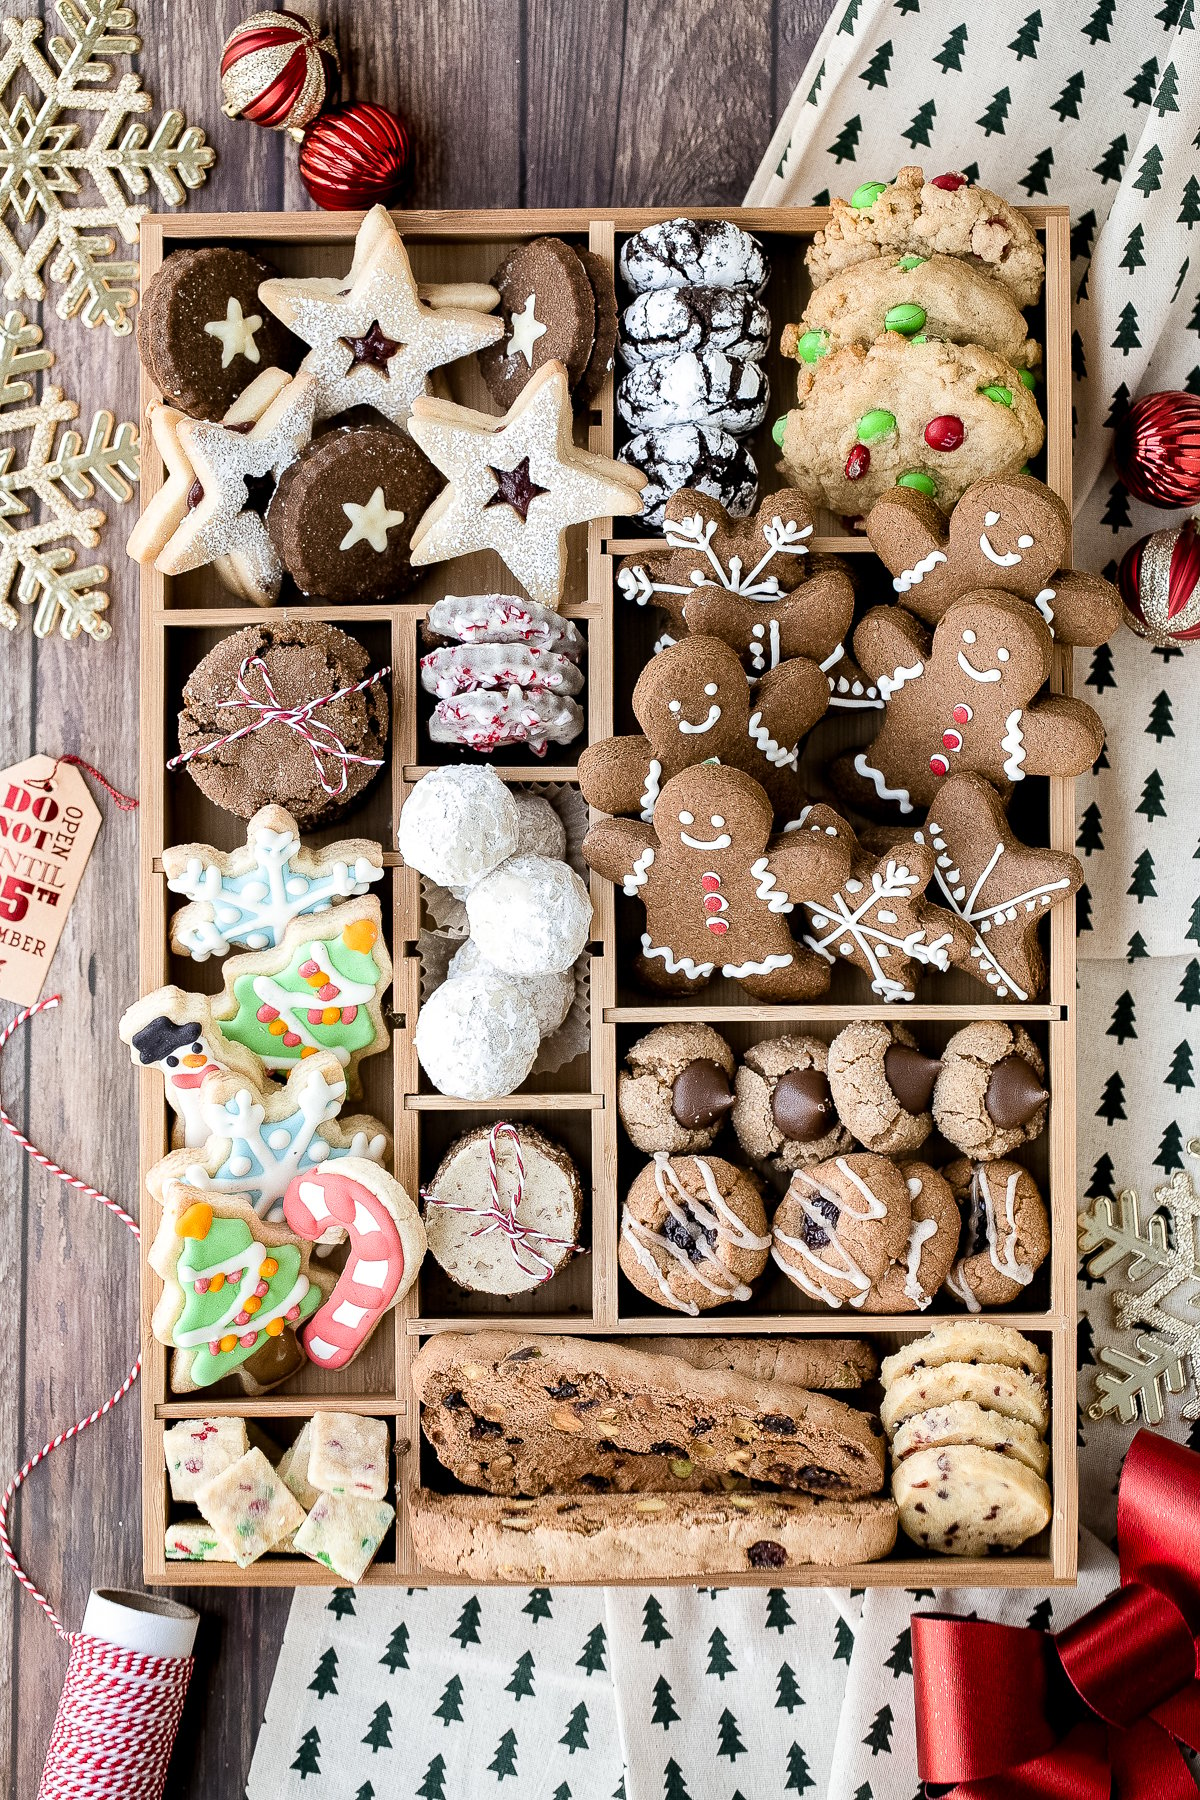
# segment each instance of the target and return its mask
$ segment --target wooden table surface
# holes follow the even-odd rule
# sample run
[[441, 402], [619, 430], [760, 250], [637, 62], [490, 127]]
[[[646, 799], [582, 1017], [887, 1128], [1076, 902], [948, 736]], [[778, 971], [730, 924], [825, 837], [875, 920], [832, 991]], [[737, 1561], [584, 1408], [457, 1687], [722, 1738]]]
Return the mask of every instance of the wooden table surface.
[[[402, 0], [323, 0], [317, 13], [336, 27], [349, 96], [374, 99], [403, 113], [413, 131], [412, 205], [476, 207], [739, 202], [833, 0]], [[46, 986], [64, 1001], [12, 1043], [0, 1074], [0, 1094], [19, 1126], [64, 1165], [138, 1212], [134, 1073], [115, 1027], [136, 992], [135, 815], [121, 815], [101, 796], [106, 820]], [[95, 1205], [40, 1171], [6, 1138], [0, 1148], [6, 1223], [0, 1254], [13, 1363], [0, 1389], [0, 1481], [47, 1438], [112, 1392], [133, 1358], [137, 1326], [137, 1259], [133, 1240]], [[121, 550], [135, 509], [115, 509], [103, 552], [112, 570], [109, 643], [37, 641], [26, 618], [5, 644], [0, 763], [7, 765], [36, 751], [80, 753], [129, 791], [137, 770], [137, 576]], [[134, 1400], [39, 1470], [17, 1504], [16, 1547], [69, 1626], [77, 1628], [90, 1586], [140, 1583], [139, 1422]], [[157, 110], [178, 106], [218, 150], [216, 169], [187, 205], [208, 210], [307, 208], [290, 140], [222, 117], [217, 76], [221, 41], [252, 4], [141, 0], [141, 74]], [[168, 1794], [228, 1800], [242, 1791], [288, 1608], [287, 1592], [205, 1591], [195, 1673]], [[0, 1760], [9, 1760], [9, 1794], [33, 1795], [63, 1678], [66, 1654], [38, 1609], [13, 1581], [0, 1580]], [[56, 378], [88, 417], [97, 406], [136, 418], [138, 366], [134, 341], [58, 320], [51, 303], [31, 311], [57, 354]], [[20, 0], [3, 6], [9, 16], [53, 12]]]

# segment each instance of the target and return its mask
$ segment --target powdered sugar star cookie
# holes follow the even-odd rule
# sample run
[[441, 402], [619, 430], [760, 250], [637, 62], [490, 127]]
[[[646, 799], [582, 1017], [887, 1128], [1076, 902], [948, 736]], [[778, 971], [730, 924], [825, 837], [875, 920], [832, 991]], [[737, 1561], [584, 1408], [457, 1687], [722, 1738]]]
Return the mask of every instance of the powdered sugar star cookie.
[[638, 514], [643, 476], [626, 465], [574, 447], [567, 373], [561, 363], [551, 360], [533, 374], [506, 415], [499, 420], [441, 399], [420, 396], [413, 404], [410, 434], [450, 482], [421, 518], [412, 536], [412, 565], [421, 567], [486, 548], [497, 552], [537, 603], [554, 608], [561, 597], [566, 567], [565, 531], [570, 525], [608, 516]]
[[300, 368], [316, 382], [317, 418], [325, 418], [361, 404], [373, 406], [396, 424], [406, 423], [414, 398], [425, 391], [428, 371], [490, 345], [503, 334], [503, 321], [469, 307], [424, 305], [399, 232], [386, 208], [377, 205], [368, 212], [358, 232], [352, 264], [346, 277], [280, 278], [263, 282], [258, 293], [264, 305], [311, 347]]

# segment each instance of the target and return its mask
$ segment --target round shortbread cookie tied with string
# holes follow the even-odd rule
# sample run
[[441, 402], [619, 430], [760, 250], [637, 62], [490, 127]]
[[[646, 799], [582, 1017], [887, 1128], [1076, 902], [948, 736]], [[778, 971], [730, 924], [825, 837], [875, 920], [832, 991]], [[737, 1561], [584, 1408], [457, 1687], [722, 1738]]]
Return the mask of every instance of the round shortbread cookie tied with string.
[[422, 1197], [430, 1253], [453, 1282], [468, 1291], [506, 1296], [528, 1292], [550, 1279], [578, 1252], [583, 1208], [582, 1184], [575, 1163], [565, 1150], [531, 1126], [499, 1122], [470, 1131], [451, 1145]]

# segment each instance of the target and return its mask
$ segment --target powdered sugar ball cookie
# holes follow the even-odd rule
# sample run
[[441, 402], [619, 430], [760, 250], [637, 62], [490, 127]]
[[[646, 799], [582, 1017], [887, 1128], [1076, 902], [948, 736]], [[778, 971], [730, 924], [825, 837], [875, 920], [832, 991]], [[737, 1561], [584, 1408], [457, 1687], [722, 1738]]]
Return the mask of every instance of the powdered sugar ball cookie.
[[828, 1305], [861, 1307], [908, 1245], [912, 1203], [906, 1180], [894, 1163], [879, 1155], [855, 1153], [796, 1171], [774, 1217], [772, 1256], [785, 1275], [806, 1293]]
[[770, 268], [760, 241], [728, 220], [699, 221], [681, 217], [652, 224], [625, 240], [620, 253], [619, 268], [623, 280], [634, 291], [690, 286], [749, 289], [757, 293], [765, 286]]
[[1050, 1235], [1046, 1207], [1033, 1176], [1019, 1164], [1004, 1160], [975, 1165], [965, 1156], [948, 1164], [943, 1171], [963, 1214], [958, 1259], [946, 1280], [947, 1291], [973, 1314], [984, 1307], [1002, 1306], [1018, 1300], [1049, 1252]]
[[398, 823], [397, 844], [405, 862], [444, 887], [469, 887], [516, 851], [519, 835], [519, 815], [515, 802], [502, 780], [490, 769], [465, 764], [434, 769], [417, 783], [403, 805]]
[[1048, 1094], [1044, 1086], [1045, 1064], [1038, 1047], [1025, 1029], [995, 1021], [975, 1021], [954, 1035], [946, 1044], [933, 1096], [933, 1116], [940, 1132], [957, 1148], [977, 1161], [990, 1161], [1006, 1156], [1041, 1134], [1046, 1124]]
[[[573, 969], [562, 971], [551, 971], [528, 977], [504, 976], [522, 990], [533, 1005], [541, 1036], [548, 1036], [563, 1024], [574, 1000], [575, 986]], [[475, 939], [469, 937], [456, 952], [447, 971], [447, 980], [460, 980], [481, 970], [500, 976], [501, 972], [484, 957]]]
[[816, 1037], [797, 1034], [762, 1041], [749, 1048], [736, 1074], [736, 1098], [731, 1119], [742, 1148], [754, 1159], [785, 1175], [801, 1165], [824, 1161], [853, 1149], [853, 1138], [839, 1120], [827, 1076], [828, 1046]]
[[519, 816], [519, 835], [516, 855], [534, 855], [560, 860], [564, 857], [567, 842], [565, 825], [558, 812], [548, 799], [541, 795], [516, 793], [513, 797]]
[[439, 1091], [466, 1100], [488, 1100], [512, 1094], [526, 1079], [536, 1058], [541, 1039], [534, 1005], [517, 984], [489, 969], [480, 969], [462, 978], [444, 982], [421, 1007], [414, 1033], [414, 1045], [422, 1068]]
[[712, 1144], [734, 1102], [733, 1083], [735, 1056], [725, 1039], [708, 1024], [688, 1022], [661, 1026], [645, 1034], [630, 1047], [618, 1079], [618, 1110], [627, 1134], [637, 1148], [647, 1153], [704, 1151]]
[[926, 1310], [944, 1283], [958, 1248], [960, 1217], [957, 1202], [947, 1180], [929, 1165], [915, 1161], [899, 1165], [910, 1194], [911, 1220], [907, 1245], [863, 1302], [863, 1312], [900, 1313]]
[[693, 1316], [731, 1301], [747, 1302], [753, 1295], [749, 1284], [763, 1272], [771, 1242], [759, 1186], [753, 1174], [722, 1159], [708, 1156], [672, 1156], [660, 1151], [632, 1183], [623, 1206], [618, 1255], [621, 1270], [637, 1290], [663, 1306]]
[[590, 932], [593, 910], [586, 884], [565, 862], [536, 855], [512, 856], [472, 888], [465, 901], [472, 934], [486, 959], [509, 975], [530, 976], [571, 967], [584, 948]]
[[925, 1141], [932, 1127], [931, 1096], [941, 1065], [938, 1059], [925, 1056], [917, 1047], [916, 1039], [904, 1027], [871, 1021], [856, 1021], [839, 1033], [829, 1046], [828, 1077], [838, 1115], [856, 1140], [877, 1153], [896, 1157], [913, 1153]]

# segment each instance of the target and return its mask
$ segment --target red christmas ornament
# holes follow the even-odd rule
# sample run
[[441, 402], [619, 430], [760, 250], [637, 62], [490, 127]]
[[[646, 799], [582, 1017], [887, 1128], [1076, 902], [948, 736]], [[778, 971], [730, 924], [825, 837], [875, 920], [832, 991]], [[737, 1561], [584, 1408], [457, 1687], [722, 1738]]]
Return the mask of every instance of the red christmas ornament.
[[1195, 519], [1187, 519], [1181, 526], [1164, 529], [1144, 537], [1127, 552], [1119, 568], [1118, 583], [1126, 611], [1126, 621], [1135, 632], [1160, 646], [1183, 645], [1200, 638], [1200, 537]]
[[1167, 509], [1200, 505], [1200, 396], [1170, 391], [1145, 395], [1136, 401], [1117, 428], [1114, 444], [1114, 461], [1123, 484], [1134, 497], [1149, 504]]
[[376, 204], [391, 205], [398, 199], [406, 174], [410, 140], [404, 123], [385, 108], [365, 101], [333, 107], [308, 128], [304, 135], [299, 158], [300, 175], [313, 201], [325, 210], [361, 210]]
[[339, 92], [340, 64], [335, 40], [319, 26], [290, 10], [268, 10], [255, 13], [226, 37], [220, 69], [224, 101], [222, 110], [232, 118], [242, 117], [265, 128], [284, 130], [298, 140], [305, 128]]

